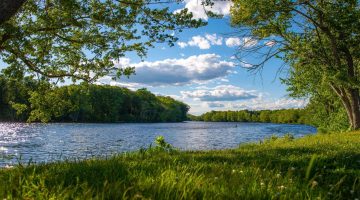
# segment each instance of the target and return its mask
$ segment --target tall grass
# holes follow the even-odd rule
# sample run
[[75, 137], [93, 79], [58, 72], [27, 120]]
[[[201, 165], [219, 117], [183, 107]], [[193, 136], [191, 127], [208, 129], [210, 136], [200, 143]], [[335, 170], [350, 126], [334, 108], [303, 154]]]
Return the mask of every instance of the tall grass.
[[161, 140], [163, 147], [122, 154], [109, 158], [80, 161], [67, 161], [49, 164], [32, 165], [27, 167], [17, 166], [11, 169], [0, 169], [0, 198], [11, 199], [354, 199], [360, 199], [360, 132], [338, 134], [309, 136], [299, 139], [294, 139], [288, 136], [284, 138], [273, 138], [261, 144], [251, 144], [243, 145], [236, 149], [212, 151], [176, 151]]

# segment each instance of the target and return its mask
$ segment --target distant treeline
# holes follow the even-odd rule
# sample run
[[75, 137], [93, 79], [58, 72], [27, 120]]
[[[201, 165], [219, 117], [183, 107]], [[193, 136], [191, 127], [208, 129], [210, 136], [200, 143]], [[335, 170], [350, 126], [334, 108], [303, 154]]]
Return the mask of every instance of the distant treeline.
[[282, 110], [271, 110], [251, 111], [247, 110], [233, 111], [213, 111], [205, 113], [200, 116], [187, 115], [190, 119], [195, 121], [218, 122], [258, 122], [285, 123], [308, 124], [310, 123], [306, 117], [306, 110], [302, 109], [284, 109]]
[[5, 121], [51, 122], [152, 122], [178, 122], [186, 120], [189, 106], [170, 97], [160, 96], [156, 96], [145, 89], [140, 89], [136, 91], [132, 91], [128, 89], [112, 86], [91, 85], [87, 84], [73, 85], [57, 87], [44, 82], [37, 81], [31, 78], [25, 78], [21, 81], [0, 76], [0, 120]]
[[312, 98], [309, 103], [305, 108], [301, 109], [293, 109], [271, 110], [251, 111], [247, 110], [233, 111], [213, 111], [205, 113], [199, 116], [189, 115], [188, 116], [189, 119], [195, 121], [218, 122], [261, 122], [299, 124], [303, 124], [312, 125], [318, 128], [318, 131], [324, 132], [343, 131], [348, 129], [349, 125], [346, 119], [346, 113], [344, 109], [340, 105], [339, 107], [340, 102], [335, 99], [330, 98], [326, 101], [319, 101], [316, 99]]

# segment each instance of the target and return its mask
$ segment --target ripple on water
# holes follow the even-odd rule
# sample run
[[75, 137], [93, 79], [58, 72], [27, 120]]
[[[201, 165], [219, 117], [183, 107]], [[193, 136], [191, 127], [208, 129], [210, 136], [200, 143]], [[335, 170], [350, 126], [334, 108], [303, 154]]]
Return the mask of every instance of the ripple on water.
[[137, 150], [142, 147], [146, 148], [153, 142], [158, 135], [163, 135], [168, 142], [178, 148], [186, 150], [200, 150], [233, 148], [244, 142], [258, 141], [273, 134], [282, 135], [289, 132], [293, 133], [295, 137], [300, 137], [307, 134], [316, 132], [315, 128], [309, 126], [299, 125], [270, 124], [252, 123], [220, 123], [189, 122], [185, 123], [160, 123], [150, 124], [146, 123], [134, 124], [68, 124], [61, 123], [47, 124], [5, 123], [0, 123], [0, 167], [10, 166], [18, 162], [21, 155], [21, 161], [26, 162], [31, 159], [35, 162], [51, 162], [66, 159], [80, 159], [89, 158], [95, 156], [109, 156], [120, 152]]

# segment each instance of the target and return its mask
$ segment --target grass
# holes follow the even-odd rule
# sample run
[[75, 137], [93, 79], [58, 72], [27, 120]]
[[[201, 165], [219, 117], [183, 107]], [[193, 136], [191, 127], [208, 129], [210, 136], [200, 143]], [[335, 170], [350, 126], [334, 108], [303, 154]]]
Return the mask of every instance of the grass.
[[236, 149], [216, 151], [173, 151], [168, 145], [164, 151], [157, 148], [124, 154], [105, 159], [96, 159], [81, 161], [70, 161], [48, 164], [33, 165], [25, 167], [17, 166], [11, 169], [0, 169], [0, 199], [354, 199], [360, 199], [360, 132], [307, 136], [296, 140], [290, 137], [270, 139], [262, 144], [251, 144], [243, 145]]

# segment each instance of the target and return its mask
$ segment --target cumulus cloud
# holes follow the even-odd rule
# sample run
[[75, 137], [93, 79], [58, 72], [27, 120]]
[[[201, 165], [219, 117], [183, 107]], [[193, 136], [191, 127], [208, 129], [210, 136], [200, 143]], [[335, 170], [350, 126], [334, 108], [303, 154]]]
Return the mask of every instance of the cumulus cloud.
[[276, 110], [281, 109], [300, 108], [304, 108], [308, 103], [308, 99], [292, 99], [288, 98], [272, 99], [264, 99], [259, 97], [250, 100], [244, 101], [223, 101], [207, 102], [203, 102], [200, 104], [196, 104], [188, 103], [191, 107], [190, 112], [191, 113], [199, 115], [213, 109], [218, 110], [224, 110], [222, 111], [231, 110], [235, 111], [238, 110]]
[[180, 48], [184, 48], [188, 46], [193, 46], [197, 47], [201, 49], [210, 49], [211, 47], [211, 45], [222, 45], [223, 39], [222, 37], [218, 36], [215, 34], [206, 34], [205, 37], [199, 35], [195, 36], [194, 36], [187, 42], [177, 42]]
[[[185, 8], [186, 8], [191, 12], [193, 13], [193, 18], [195, 19], [199, 19], [208, 20], [208, 16], [205, 11], [210, 11], [214, 13], [226, 16], [230, 14], [230, 8], [233, 4], [232, 1], [214, 1], [214, 5], [212, 6], [207, 6], [206, 5], [205, 10], [203, 5], [201, 5], [202, 1], [200, 0], [184, 0], [185, 4]], [[179, 9], [174, 12], [176, 13], [183, 9]]]
[[258, 44], [258, 41], [252, 38], [248, 37], [241, 38], [237, 37], [230, 37], [225, 40], [225, 44], [229, 47], [233, 47], [240, 46], [246, 48], [250, 48]]
[[177, 42], [177, 44], [181, 47], [179, 48], [184, 48], [188, 46], [188, 44], [184, 42]]
[[222, 85], [212, 88], [208, 88], [200, 89], [192, 91], [182, 91], [181, 94], [186, 98], [191, 98], [198, 99], [198, 100], [210, 102], [215, 101], [233, 101], [244, 100], [253, 99], [259, 97], [259, 95], [256, 91], [252, 90], [245, 90], [241, 88], [231, 85]]
[[201, 36], [194, 36], [187, 44], [190, 46], [196, 46], [200, 48], [201, 49], [208, 49], [212, 46], [210, 46], [210, 42], [205, 38]]
[[122, 83], [141, 84], [147, 86], [172, 85], [183, 85], [195, 82], [203, 82], [227, 76], [231, 72], [235, 65], [234, 63], [222, 60], [220, 56], [215, 54], [203, 54], [196, 56], [191, 56], [186, 58], [172, 59], [168, 59], [152, 62], [129, 63], [131, 62], [125, 58], [124, 63], [116, 63], [116, 66], [120, 67], [131, 66], [135, 67], [136, 75], [132, 75], [129, 79], [123, 78], [119, 80]]
[[222, 45], [223, 39], [223, 38], [218, 36], [215, 34], [206, 34], [205, 37], [212, 45]]
[[232, 103], [229, 107], [242, 110], [244, 109], [253, 110], [273, 110], [284, 109], [297, 108], [301, 108], [305, 107], [308, 103], [308, 99], [294, 99], [286, 98], [274, 99], [270, 99], [266, 100], [259, 98], [251, 102], [241, 103]]
[[231, 38], [227, 38], [225, 41], [226, 46], [230, 47], [239, 46], [241, 45], [241, 41], [240, 38], [234, 37], [229, 37]]

